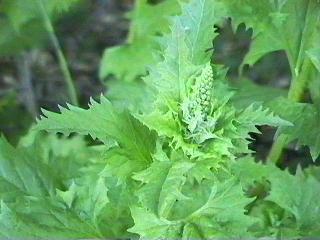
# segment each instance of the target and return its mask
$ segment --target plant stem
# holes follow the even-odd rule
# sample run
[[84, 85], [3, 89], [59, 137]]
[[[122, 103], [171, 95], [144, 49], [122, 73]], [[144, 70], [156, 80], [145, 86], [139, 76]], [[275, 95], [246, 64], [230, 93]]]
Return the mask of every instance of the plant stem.
[[55, 33], [54, 29], [47, 11], [43, 3], [43, 0], [38, 0], [39, 5], [42, 16], [43, 17], [44, 25], [49, 35], [49, 37], [53, 45], [57, 55], [61, 71], [62, 71], [67, 87], [68, 93], [70, 100], [73, 105], [78, 106], [78, 100], [75, 86], [70, 73], [67, 62], [57, 37]]
[[[297, 78], [294, 78], [289, 90], [288, 95], [288, 99], [292, 101], [297, 102], [301, 101], [302, 98], [308, 81], [310, 78], [311, 61], [307, 58], [303, 63], [301, 71]], [[273, 144], [269, 153], [267, 160], [272, 162], [276, 164], [281, 164], [282, 159], [281, 158], [282, 153], [284, 149], [288, 142], [288, 136], [283, 134], [280, 134], [276, 139]], [[277, 136], [279, 133], [279, 129], [278, 129], [275, 135]]]
[[[286, 135], [279, 135], [275, 140], [268, 155], [267, 160], [272, 162], [276, 164], [281, 164], [282, 160], [281, 156], [284, 148], [286, 145], [288, 140]], [[277, 130], [276, 135], [279, 133], [279, 130]]]

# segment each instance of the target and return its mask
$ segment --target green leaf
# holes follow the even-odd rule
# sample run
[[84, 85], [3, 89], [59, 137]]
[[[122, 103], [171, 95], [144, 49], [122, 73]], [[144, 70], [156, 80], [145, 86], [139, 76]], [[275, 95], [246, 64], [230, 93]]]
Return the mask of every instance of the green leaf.
[[113, 182], [113, 187], [111, 183], [110, 185], [111, 180], [108, 180], [109, 186], [108, 194], [109, 202], [106, 206], [101, 213], [102, 220], [100, 226], [100, 228], [104, 230], [104, 236], [108, 236], [110, 238], [130, 238], [133, 234], [126, 231], [133, 226], [133, 221], [129, 207], [133, 202], [137, 202], [133, 192], [132, 182], [128, 182], [124, 184], [117, 184], [117, 182]]
[[246, 153], [250, 152], [248, 146], [250, 142], [251, 137], [250, 137], [249, 133], [260, 133], [256, 126], [268, 125], [271, 126], [293, 126], [289, 121], [284, 120], [278, 116], [273, 114], [273, 112], [269, 109], [265, 109], [260, 105], [252, 104], [239, 113], [239, 115], [233, 120], [237, 123], [234, 124], [235, 129], [235, 136], [233, 136], [234, 144], [236, 148], [239, 153]]
[[[235, 27], [242, 22], [253, 29], [253, 40], [249, 52], [242, 63], [252, 65], [267, 53], [279, 50], [284, 50], [287, 56], [291, 71], [292, 81], [288, 95], [288, 99], [298, 102], [302, 100], [305, 91], [308, 87], [313, 101], [318, 107], [320, 102], [319, 82], [318, 80], [320, 75], [317, 71], [317, 49], [319, 49], [320, 27], [320, 4], [316, 1], [301, 1], [297, 0], [287, 1], [267, 1], [269, 0], [255, 1], [250, 0], [242, 1], [227, 1], [221, 0], [225, 7], [227, 16], [233, 17]], [[307, 132], [296, 130], [298, 126], [304, 127], [306, 122], [302, 123], [303, 120], [297, 120], [298, 116], [301, 112], [293, 112], [293, 108], [288, 109], [282, 105], [278, 112], [270, 101], [270, 108], [278, 114], [282, 116], [286, 114], [292, 116], [282, 117], [288, 120], [293, 117], [292, 122], [296, 124], [292, 133], [293, 128], [285, 128], [289, 141], [298, 138], [302, 144], [311, 146], [311, 154], [314, 159], [319, 155], [318, 144], [318, 139], [314, 136], [320, 134], [316, 130], [318, 126], [313, 123], [319, 119], [316, 112], [311, 113], [312, 117], [308, 115], [308, 122], [311, 127]], [[315, 129], [310, 133], [311, 128]], [[250, 13], [255, 13], [252, 17]], [[274, 103], [277, 107], [279, 104]]]
[[320, 113], [319, 109], [315, 106], [311, 104], [305, 103], [296, 103], [286, 99], [282, 98], [278, 98], [267, 105], [282, 118], [290, 122], [294, 125], [280, 128], [280, 132], [287, 135], [288, 142], [290, 142], [297, 139], [299, 144], [308, 146], [310, 149], [311, 155], [314, 160], [316, 160], [320, 154], [320, 124], [319, 126], [320, 118]]
[[159, 236], [167, 238], [179, 238], [179, 232], [181, 228], [181, 223], [177, 222], [172, 222], [165, 219], [161, 219], [151, 212], [143, 208], [135, 207], [130, 210], [134, 219], [135, 223], [134, 227], [127, 230], [131, 232], [139, 234], [143, 238], [154, 239], [159, 237]]
[[127, 42], [123, 46], [118, 46], [105, 50], [101, 63], [100, 70], [100, 78], [104, 78], [111, 74], [112, 74], [118, 79], [126, 81], [131, 81], [142, 75], [146, 75], [146, 66], [155, 63], [155, 59], [153, 55], [155, 51], [159, 50], [159, 45], [157, 42], [156, 36], [162, 35], [169, 30], [169, 25], [168, 18], [180, 12], [180, 7], [177, 0], [166, 0], [156, 4], [151, 4], [146, 0], [137, 0], [134, 9], [129, 15], [131, 21], [131, 25]]
[[[271, 194], [267, 199], [274, 202], [283, 208], [292, 213], [295, 217], [296, 222], [297, 226], [301, 231], [300, 235], [314, 236], [318, 236], [320, 232], [319, 227], [320, 227], [319, 220], [320, 211], [317, 206], [319, 206], [320, 202], [318, 197], [320, 193], [319, 189], [320, 183], [313, 178], [309, 178], [305, 179], [291, 176], [288, 175], [281, 178], [276, 182], [275, 181], [271, 182], [272, 188]], [[284, 194], [283, 187], [283, 182], [287, 183], [286, 184], [286, 189]]]
[[121, 148], [125, 149], [125, 154], [127, 154], [130, 159], [134, 159], [138, 161], [150, 162], [150, 154], [153, 148], [153, 134], [148, 130], [127, 112], [118, 112], [106, 98], [101, 97], [101, 103], [98, 103], [93, 100], [91, 102], [90, 108], [86, 110], [74, 106], [68, 105], [69, 109], [61, 108], [61, 114], [50, 112], [43, 110], [44, 116], [38, 123], [35, 129], [40, 130], [46, 130], [52, 132], [60, 132], [65, 134], [76, 133], [85, 135], [90, 134], [93, 138], [97, 138], [104, 142], [107, 146], [110, 145], [110, 139], [117, 142]]
[[232, 103], [238, 108], [244, 108], [249, 106], [254, 102], [258, 102], [264, 104], [269, 102], [279, 97], [286, 97], [288, 93], [287, 94], [288, 91], [284, 89], [280, 89], [272, 87], [261, 85], [259, 85], [247, 79], [240, 79], [242, 80], [230, 85], [235, 89], [235, 93], [233, 97], [231, 99]]
[[316, 70], [314, 71], [310, 70], [311, 74], [308, 76], [311, 80], [309, 82], [309, 90], [313, 101], [319, 108], [320, 104], [320, 80], [319, 82], [320, 74], [320, 47], [312, 49], [311, 49], [307, 51], [307, 54], [313, 65]]
[[28, 237], [33, 238], [91, 238], [100, 237], [98, 231], [91, 225], [84, 221], [71, 211], [66, 209], [62, 206], [47, 198], [42, 200], [30, 198], [26, 198], [21, 201], [11, 206], [1, 201], [0, 216], [0, 230], [2, 235], [9, 238], [24, 238]]
[[316, 48], [318, 49], [311, 49], [307, 51], [307, 54], [318, 71], [320, 72], [320, 48]]
[[212, 188], [209, 196], [205, 204], [191, 215], [192, 222], [200, 229], [202, 229], [202, 234], [207, 238], [224, 237], [247, 236], [247, 228], [252, 225], [254, 221], [245, 214], [245, 207], [253, 200], [244, 196], [241, 186], [231, 178], [231, 179], [221, 183], [217, 182]]
[[37, 160], [51, 167], [63, 182], [77, 177], [81, 174], [79, 170], [90, 163], [95, 162], [101, 162], [100, 157], [107, 148], [104, 146], [94, 146], [88, 147], [85, 139], [81, 136], [66, 137], [30, 130], [24, 137], [20, 139], [19, 146], [24, 148], [27, 151], [34, 156], [38, 156]]
[[[253, 222], [252, 219], [244, 214], [244, 208], [251, 200], [245, 197], [240, 186], [231, 180], [224, 183], [215, 182], [215, 183], [210, 192], [205, 197], [203, 196], [195, 198], [190, 197], [187, 201], [189, 201], [196, 206], [203, 201], [200, 206], [184, 218], [180, 219], [169, 220], [160, 216], [145, 208], [138, 207], [132, 208], [132, 213], [135, 223], [134, 227], [128, 230], [138, 234], [143, 237], [150, 238], [154, 238], [160, 236], [167, 238], [178, 238], [185, 237], [189, 235], [194, 236], [201, 237], [201, 239], [207, 239], [219, 237], [230, 237], [243, 236], [247, 235], [246, 230]], [[188, 205], [182, 205], [184, 210], [185, 211], [189, 212]], [[182, 199], [178, 204], [184, 204]], [[207, 189], [208, 185], [205, 186]]]
[[[80, 172], [80, 164], [82, 168], [91, 160], [88, 154], [85, 158], [87, 162], [77, 163], [75, 167], [71, 169], [78, 173], [69, 174], [69, 178], [80, 175], [85, 176], [82, 181], [78, 180], [82, 186], [77, 188], [71, 187], [69, 191], [58, 191], [61, 199], [57, 198], [56, 189], [64, 189], [66, 185], [65, 181], [69, 179], [64, 175], [69, 171], [62, 168], [59, 173], [56, 167], [64, 164], [60, 162], [63, 158], [81, 156], [80, 152], [84, 153], [87, 151], [85, 145], [75, 154], [66, 146], [62, 147], [58, 150], [53, 147], [57, 143], [59, 139], [36, 134], [31, 134], [26, 137], [20, 142], [20, 146], [16, 149], [11, 146], [1, 137], [0, 142], [0, 195], [1, 199], [0, 218], [0, 231], [2, 236], [11, 238], [20, 237], [29, 237], [50, 238], [73, 237], [77, 238], [90, 237], [100, 237], [99, 229], [94, 221], [107, 201], [106, 189], [97, 174], [93, 175], [88, 171]], [[51, 146], [49, 139], [54, 139]], [[65, 139], [61, 140], [60, 144], [63, 144]], [[70, 140], [70, 144], [75, 143]]]
[[214, 24], [218, 23], [221, 19], [220, 12], [220, 7], [215, 0], [203, 0], [199, 1], [192, 1], [182, 6], [182, 15], [172, 20], [171, 34], [165, 36], [161, 42], [164, 50], [160, 57], [162, 60], [154, 68], [150, 69], [150, 73], [145, 80], [151, 87], [157, 89], [166, 102], [170, 102], [173, 100], [178, 100], [186, 96], [186, 87], [191, 80], [190, 78], [199, 68], [194, 67], [197, 65], [202, 65], [208, 62], [210, 55], [207, 50], [212, 47], [212, 41], [217, 35], [214, 31]]
[[[125, 180], [119, 182], [117, 174], [113, 175], [112, 172], [108, 171], [106, 165], [109, 166], [109, 158], [105, 159], [103, 158], [103, 162], [92, 163], [80, 170], [81, 176], [72, 180], [70, 183], [68, 190], [57, 190], [57, 200], [62, 203], [67, 209], [75, 214], [84, 222], [98, 231], [99, 235], [104, 237], [113, 238], [117, 237], [120, 238], [129, 237], [127, 229], [132, 226], [132, 221], [129, 208], [130, 202], [134, 202], [135, 198], [132, 192], [132, 187], [130, 182]], [[127, 178], [133, 174], [128, 173]], [[109, 151], [114, 152], [111, 148]]]
[[27, 150], [22, 148], [16, 149], [11, 146], [4, 138], [0, 138], [0, 193], [1, 199], [10, 200], [14, 200], [14, 198], [20, 195], [45, 196], [53, 195], [56, 187], [61, 187], [61, 182], [51, 169], [38, 158], [42, 157], [35, 152], [30, 152]]
[[[320, 153], [319, 134], [320, 130], [319, 125], [319, 111], [316, 105], [305, 103], [296, 103], [284, 98], [286, 95], [286, 91], [275, 89], [271, 89], [267, 87], [257, 86], [246, 81], [245, 83], [236, 93], [232, 100], [233, 103], [238, 107], [248, 106], [253, 101], [258, 101], [262, 103], [262, 105], [268, 108], [277, 115], [291, 123], [292, 123], [292, 126], [286, 126], [281, 128], [279, 133], [287, 134], [287, 143], [297, 140], [300, 145], [305, 145], [309, 147], [313, 159], [316, 160]], [[316, 86], [313, 86], [316, 92], [317, 91]]]
[[253, 27], [254, 37], [250, 50], [242, 63], [252, 65], [267, 53], [279, 50], [284, 50], [288, 57], [292, 72], [296, 77], [300, 74], [303, 62], [306, 57], [306, 51], [318, 46], [319, 32], [314, 30], [319, 28], [319, 17], [320, 7], [317, 1], [302, 1], [298, 0], [286, 1], [267, 1], [269, 0], [255, 1], [251, 0], [239, 1], [234, 0], [230, 1], [221, 0], [225, 7], [226, 11], [226, 15], [232, 18], [235, 26], [243, 22], [249, 27]]
[[219, 24], [222, 20], [222, 13], [223, 9], [219, 2], [215, 0], [200, 0], [198, 1], [192, 1], [184, 6], [180, 20], [181, 24], [186, 32], [185, 42], [190, 52], [190, 59], [193, 64], [197, 65], [201, 65], [206, 63], [212, 54], [212, 42], [214, 38], [218, 35], [214, 30], [214, 24]]
[[154, 68], [150, 69], [149, 75], [144, 79], [149, 86], [157, 91], [159, 98], [161, 98], [169, 105], [173, 105], [175, 101], [178, 101], [182, 98], [187, 94], [186, 90], [186, 86], [191, 77], [194, 73], [195, 69], [190, 60], [190, 50], [187, 45], [185, 41], [186, 34], [185, 29], [182, 25], [178, 19], [177, 19], [172, 27], [172, 34], [165, 39], [166, 44], [166, 48], [163, 54], [163, 61], [159, 62]]
[[96, 221], [104, 207], [105, 207], [109, 201], [108, 196], [108, 188], [106, 185], [106, 178], [99, 173], [95, 175], [88, 174], [88, 172], [84, 172], [89, 176], [77, 179], [72, 183], [67, 191], [57, 190], [57, 195], [66, 203], [67, 207], [71, 208], [72, 207], [87, 218], [92, 220], [93, 224]]
[[[162, 161], [158, 162], [156, 161], [147, 169], [134, 175], [134, 179], [139, 181], [145, 184], [142, 188], [137, 191], [137, 195], [142, 203], [156, 214], [166, 218], [168, 217], [171, 209], [175, 201], [183, 199], [184, 197], [181, 192], [181, 189], [186, 180], [185, 174], [192, 168], [193, 164], [189, 162], [180, 162], [172, 163], [168, 161]], [[156, 171], [159, 174], [155, 174]]]
[[[286, 171], [283, 171], [273, 165], [264, 165], [256, 163], [250, 159], [244, 160], [244, 159], [235, 164], [234, 170], [240, 178], [242, 183], [247, 187], [252, 186], [258, 182], [270, 182], [270, 188], [262, 202], [258, 201], [254, 204], [259, 205], [266, 201], [271, 202], [277, 205], [288, 213], [286, 218], [285, 214], [278, 215], [279, 219], [278, 222], [267, 222], [267, 224], [273, 224], [271, 227], [275, 229], [280, 233], [284, 229], [288, 229], [287, 235], [281, 235], [285, 238], [289, 234], [298, 234], [292, 237], [314, 236], [315, 237], [319, 235], [319, 207], [320, 202], [318, 196], [319, 196], [320, 182], [310, 175], [306, 175], [301, 172], [296, 174], [295, 176]], [[275, 208], [267, 208], [265, 213], [258, 215], [258, 217], [262, 218], [264, 214], [269, 215]], [[294, 216], [293, 219], [290, 215]]]
[[108, 98], [112, 103], [115, 108], [120, 109], [129, 109], [135, 112], [143, 111], [144, 112], [149, 110], [153, 101], [154, 101], [154, 96], [152, 92], [146, 86], [144, 82], [140, 81], [129, 82], [119, 81], [109, 81], [106, 83], [107, 87], [107, 94]]

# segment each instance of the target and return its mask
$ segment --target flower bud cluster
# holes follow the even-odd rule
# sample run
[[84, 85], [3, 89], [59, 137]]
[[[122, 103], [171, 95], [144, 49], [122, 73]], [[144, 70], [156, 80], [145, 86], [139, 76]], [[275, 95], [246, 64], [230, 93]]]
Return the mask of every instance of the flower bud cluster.
[[195, 91], [194, 90], [193, 100], [190, 107], [194, 110], [200, 110], [204, 117], [210, 113], [212, 96], [213, 80], [213, 72], [210, 64], [203, 69], [202, 73], [198, 78], [196, 82]]
[[200, 144], [209, 139], [214, 137], [213, 133], [212, 133], [215, 127], [216, 121], [210, 116], [213, 109], [213, 98], [212, 94], [213, 88], [214, 74], [212, 69], [209, 63], [202, 71], [200, 75], [196, 78], [192, 93], [190, 94], [189, 98], [185, 100], [182, 104], [183, 121], [186, 125], [186, 130], [185, 134], [187, 139], [191, 139], [194, 143]]

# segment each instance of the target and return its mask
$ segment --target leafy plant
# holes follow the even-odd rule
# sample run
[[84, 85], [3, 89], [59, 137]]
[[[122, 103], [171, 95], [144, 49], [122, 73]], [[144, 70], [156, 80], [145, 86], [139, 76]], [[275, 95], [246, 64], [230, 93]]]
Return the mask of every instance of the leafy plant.
[[[125, 91], [134, 86], [139, 96], [128, 95], [124, 93], [112, 102], [102, 95], [99, 101], [92, 100], [87, 110], [69, 104], [58, 113], [43, 110], [43, 115], [31, 133], [21, 141], [17, 148], [13, 148], [2, 138], [0, 142], [0, 194], [2, 199], [0, 211], [0, 233], [2, 237], [84, 238], [199, 239], [226, 238], [290, 238], [319, 237], [319, 185], [318, 166], [305, 171], [298, 169], [294, 175], [280, 169], [270, 162], [266, 166], [255, 162], [249, 145], [252, 140], [251, 133], [260, 133], [256, 126], [267, 125], [277, 127], [291, 138], [301, 138], [301, 131], [290, 132], [298, 122], [308, 119], [316, 126], [313, 104], [295, 103], [281, 99], [278, 106], [270, 99], [264, 100], [264, 105], [270, 104], [269, 110], [253, 97], [248, 101], [244, 101], [241, 95], [229, 87], [226, 82], [227, 68], [213, 63], [212, 57], [212, 40], [217, 36], [214, 25], [220, 24], [237, 4], [231, 5], [227, 1], [207, 0], [191, 0], [181, 4], [181, 14], [169, 20], [170, 31], [161, 38], [157, 56], [146, 72], [139, 70], [143, 75], [144, 85], [132, 82], [121, 90]], [[42, 134], [40, 129], [55, 133], [89, 135], [101, 143], [97, 146], [88, 146], [81, 136], [66, 138]], [[293, 112], [307, 104], [308, 118], [298, 117]], [[245, 5], [267, 7], [251, 1], [243, 1], [243, 5], [239, 5], [239, 16]], [[291, 5], [286, 1], [281, 1], [280, 7]], [[304, 137], [303, 144], [314, 144]], [[270, 109], [277, 111], [281, 117], [273, 113]], [[134, 70], [131, 76], [138, 76]], [[269, 0], [262, 3], [271, 4]], [[257, 22], [260, 15], [257, 11]], [[317, 145], [314, 150], [317, 156]]]

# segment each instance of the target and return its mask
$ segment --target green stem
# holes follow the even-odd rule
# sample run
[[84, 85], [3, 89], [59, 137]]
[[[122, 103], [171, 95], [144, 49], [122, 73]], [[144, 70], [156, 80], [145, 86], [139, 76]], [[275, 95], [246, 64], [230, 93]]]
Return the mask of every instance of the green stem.
[[[298, 77], [293, 79], [293, 82], [290, 87], [288, 94], [288, 99], [292, 101], [297, 102], [301, 101], [302, 98], [308, 81], [310, 78], [309, 74], [310, 74], [311, 65], [311, 61], [308, 59], [306, 59], [303, 64], [302, 67], [301, 72], [298, 76]], [[276, 138], [276, 139], [273, 144], [270, 151], [267, 160], [273, 162], [277, 164], [281, 164], [282, 159], [281, 157], [283, 150], [286, 146], [288, 143], [288, 136], [281, 134]], [[279, 130], [278, 128], [276, 135], [276, 137], [279, 133]]]
[[67, 62], [57, 37], [55, 33], [54, 29], [47, 11], [43, 3], [43, 0], [38, 0], [39, 7], [43, 18], [44, 24], [45, 27], [49, 35], [49, 37], [53, 45], [57, 55], [61, 71], [62, 71], [68, 91], [68, 93], [70, 100], [73, 105], [78, 106], [78, 100], [75, 86], [74, 85], [68, 66]]
[[[272, 162], [276, 164], [281, 164], [282, 160], [281, 156], [284, 148], [285, 148], [286, 144], [287, 144], [287, 140], [288, 140], [286, 135], [280, 135], [280, 136], [276, 138], [272, 146], [268, 156], [267, 160]], [[277, 135], [279, 130], [277, 130], [276, 135]]]

